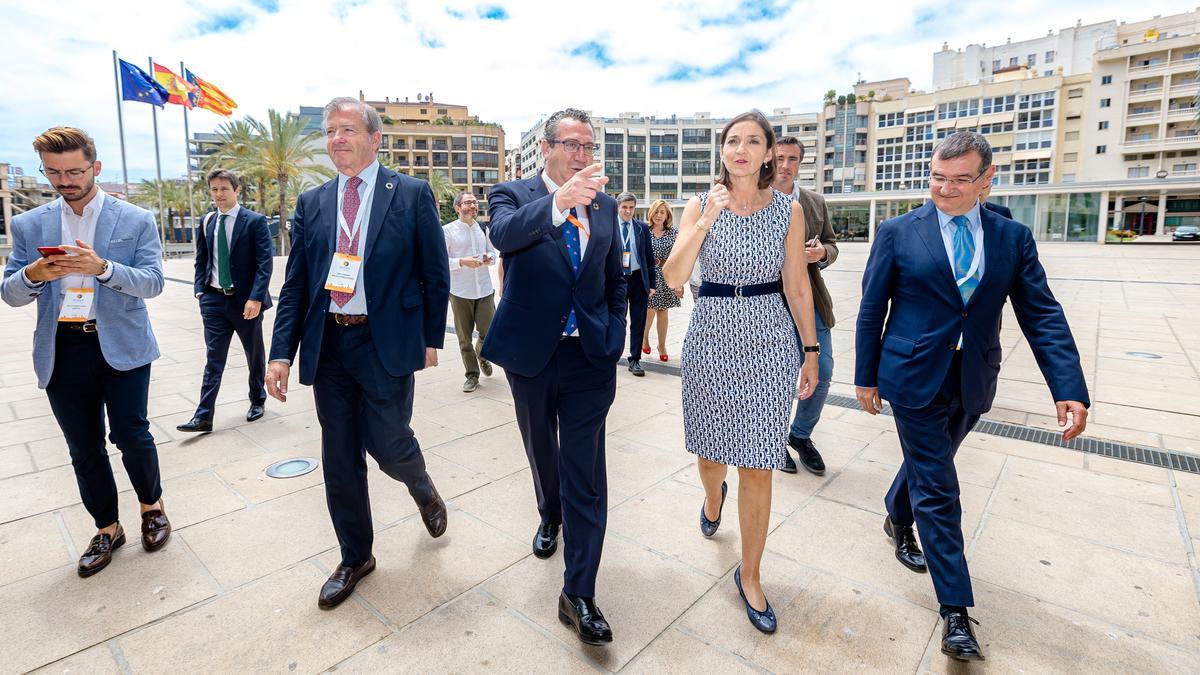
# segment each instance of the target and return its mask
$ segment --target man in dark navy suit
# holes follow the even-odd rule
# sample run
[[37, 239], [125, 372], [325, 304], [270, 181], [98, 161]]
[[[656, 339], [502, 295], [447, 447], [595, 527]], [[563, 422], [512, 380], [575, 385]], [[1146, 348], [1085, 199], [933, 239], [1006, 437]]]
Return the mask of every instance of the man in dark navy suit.
[[1007, 219], [1012, 220], [1013, 216], [1010, 208], [1005, 205], [988, 201], [990, 196], [991, 188], [992, 187], [990, 183], [984, 187], [980, 197], [980, 203], [983, 208], [990, 210], [1002, 216]]
[[637, 199], [631, 192], [623, 192], [617, 198], [620, 236], [622, 240], [622, 261], [627, 290], [627, 299], [630, 337], [629, 342], [628, 371], [635, 376], [644, 377], [645, 372], [640, 363], [641, 350], [649, 297], [655, 293], [652, 259], [651, 238], [648, 224], [634, 217]]
[[607, 644], [613, 633], [593, 600], [607, 517], [607, 491], [605, 457], [605, 419], [615, 396], [615, 369], [625, 342], [626, 285], [615, 201], [601, 191], [608, 178], [596, 175], [603, 165], [591, 163], [595, 147], [590, 119], [582, 110], [566, 109], [549, 116], [540, 148], [545, 158], [545, 171], [530, 178], [496, 185], [490, 192], [491, 240], [504, 257], [504, 293], [484, 344], [483, 357], [505, 369], [512, 390], [519, 428], [532, 470], [541, 522], [533, 542], [533, 554], [544, 559], [555, 553], [560, 525], [563, 531], [566, 567], [558, 614], [588, 644]]
[[[885, 532], [893, 539], [897, 560], [913, 571], [930, 573], [944, 622], [941, 652], [960, 661], [984, 658], [965, 608], [974, 604], [964, 550], [955, 455], [960, 443], [994, 399], [1001, 360], [1000, 331], [1003, 306], [1009, 301], [1051, 392], [1060, 426], [1071, 424], [1062, 434], [1066, 441], [1084, 432], [1090, 401], [1077, 349], [1062, 308], [1051, 293], [1029, 228], [980, 207], [980, 193], [992, 179], [991, 150], [983, 135], [963, 131], [949, 136], [934, 152], [930, 176], [931, 203], [880, 225], [865, 270], [856, 339], [856, 395], [864, 410], [876, 415], [884, 398], [891, 402], [904, 460], [886, 499]], [[912, 532], [914, 521], [925, 549], [923, 555]]]
[[300, 352], [299, 382], [312, 385], [317, 415], [322, 431], [322, 460], [328, 506], [341, 551], [341, 561], [320, 591], [318, 606], [328, 609], [340, 604], [375, 566], [365, 452], [369, 452], [384, 473], [406, 485], [432, 538], [442, 536], [447, 526], [447, 509], [426, 470], [422, 452], [410, 426], [414, 392], [414, 371], [437, 365], [437, 350], [443, 346], [449, 295], [448, 260], [438, 212], [429, 183], [381, 167], [376, 158], [381, 141], [382, 121], [377, 111], [354, 98], [334, 98], [324, 109], [323, 123], [329, 155], [339, 172], [338, 177], [299, 196], [293, 218], [292, 245], [277, 310], [266, 383], [270, 395], [285, 402], [290, 366]]
[[234, 173], [219, 168], [208, 175], [208, 185], [216, 210], [208, 215], [196, 231], [196, 247], [194, 293], [199, 301], [207, 351], [207, 359], [198, 406], [191, 421], [177, 426], [178, 430], [188, 432], [212, 432], [214, 411], [231, 340], [235, 332], [241, 342], [249, 370], [249, 408], [245, 419], [252, 422], [263, 417], [266, 397], [265, 382], [265, 352], [262, 330], [263, 312], [271, 307], [269, 284], [273, 268], [273, 248], [266, 217], [239, 205], [240, 181]]

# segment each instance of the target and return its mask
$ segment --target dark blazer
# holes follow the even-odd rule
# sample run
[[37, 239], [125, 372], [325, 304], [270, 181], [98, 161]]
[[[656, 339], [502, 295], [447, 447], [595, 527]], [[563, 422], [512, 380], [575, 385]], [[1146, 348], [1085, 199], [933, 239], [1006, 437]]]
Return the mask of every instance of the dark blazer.
[[929, 404], [939, 389], [950, 366], [960, 332], [963, 336], [961, 392], [966, 413], [976, 415], [988, 412], [994, 399], [1001, 360], [1000, 332], [1003, 306], [1009, 300], [1055, 401], [1076, 400], [1088, 405], [1090, 401], [1076, 346], [1062, 309], [1050, 291], [1030, 228], [981, 208], [985, 263], [983, 279], [964, 308], [945, 248], [934, 203], [928, 202], [920, 208], [879, 225], [864, 274], [862, 299], [857, 324], [855, 385], [879, 388], [880, 398], [905, 407], [920, 408]]
[[553, 200], [539, 174], [526, 179], [498, 184], [491, 189], [488, 200], [492, 243], [504, 256], [505, 288], [483, 346], [482, 357], [520, 376], [531, 377], [541, 372], [557, 349], [570, 309], [575, 308], [582, 350], [591, 362], [614, 366], [621, 355], [626, 338], [626, 293], [616, 201], [607, 195], [599, 194], [589, 209], [590, 237], [577, 279], [573, 272], [561, 229], [552, 223]]
[[807, 264], [807, 268], [809, 272], [815, 310], [819, 313], [826, 327], [832, 329], [836, 323], [832, 308], [832, 298], [821, 275], [821, 271], [835, 262], [839, 253], [826, 201], [820, 194], [804, 188], [799, 188], [799, 201], [805, 217], [806, 232], [804, 241], [810, 241], [816, 236], [826, 249], [826, 260], [822, 263]]
[[[229, 250], [230, 270], [234, 286], [234, 298], [242, 304], [251, 299], [261, 301], [264, 312], [272, 306], [269, 285], [273, 269], [273, 246], [266, 217], [239, 205], [238, 214], [232, 226], [231, 244]], [[215, 249], [218, 213], [214, 211], [211, 216], [207, 215], [196, 233], [196, 246], [194, 292], [198, 296], [210, 285]]]
[[[652, 246], [650, 229], [646, 222], [634, 218], [631, 222], [637, 250], [637, 255], [644, 286], [647, 290], [654, 288], [654, 259], [652, 253]], [[618, 220], [617, 226], [618, 238], [620, 235], [620, 223]]]
[[1013, 217], [1011, 210], [1007, 206], [987, 201], [983, 201], [981, 204], [983, 208], [990, 210], [1006, 218], [1011, 220]]
[[[364, 268], [358, 291], [366, 294], [370, 331], [384, 369], [395, 378], [424, 368], [426, 347], [441, 348], [444, 342], [449, 294], [449, 272], [443, 233], [432, 191], [425, 181], [402, 175], [381, 166], [375, 185], [364, 251]], [[300, 383], [310, 385], [315, 377], [331, 294], [324, 288], [337, 239], [337, 178], [299, 196], [292, 223], [291, 248], [277, 310], [269, 359], [294, 359], [300, 349]]]

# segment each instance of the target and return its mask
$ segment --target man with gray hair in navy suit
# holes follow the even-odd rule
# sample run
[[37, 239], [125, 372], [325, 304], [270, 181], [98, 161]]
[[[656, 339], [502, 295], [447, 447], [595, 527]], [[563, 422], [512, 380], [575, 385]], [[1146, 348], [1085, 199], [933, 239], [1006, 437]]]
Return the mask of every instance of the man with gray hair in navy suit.
[[98, 530], [78, 562], [77, 573], [84, 578], [99, 572], [111, 562], [113, 551], [127, 541], [118, 517], [117, 490], [105, 442], [105, 412], [109, 420], [109, 438], [121, 451], [122, 462], [140, 504], [143, 549], [154, 552], [167, 544], [172, 528], [163, 509], [157, 448], [149, 429], [147, 414], [150, 364], [159, 354], [144, 300], [161, 294], [164, 282], [159, 236], [150, 212], [105, 194], [95, 182], [102, 169], [93, 140], [80, 129], [54, 126], [36, 138], [33, 144], [42, 162], [41, 170], [61, 198], [16, 217], [12, 224], [12, 249], [0, 288], [4, 302], [15, 307], [38, 303], [33, 356], [39, 387], [45, 389], [55, 417], [65, 437], [83, 503]]

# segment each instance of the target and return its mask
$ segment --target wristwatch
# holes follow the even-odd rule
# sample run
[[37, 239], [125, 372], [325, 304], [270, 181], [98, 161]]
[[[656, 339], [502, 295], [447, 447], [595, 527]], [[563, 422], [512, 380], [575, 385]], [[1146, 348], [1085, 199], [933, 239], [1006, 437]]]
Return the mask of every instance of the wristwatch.
[[109, 270], [111, 266], [111, 262], [107, 259], [103, 259], [104, 266], [101, 271], [101, 272], [96, 275], [98, 277], [104, 276]]
[[820, 349], [820, 344], [809, 346], [803, 346], [802, 351], [806, 353], [818, 353], [819, 355]]

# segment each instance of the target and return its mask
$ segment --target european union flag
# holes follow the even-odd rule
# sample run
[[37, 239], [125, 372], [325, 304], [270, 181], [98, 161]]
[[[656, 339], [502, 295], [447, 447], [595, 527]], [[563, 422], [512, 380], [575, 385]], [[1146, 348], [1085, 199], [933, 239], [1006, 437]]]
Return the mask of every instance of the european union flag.
[[144, 71], [136, 66], [123, 60], [119, 60], [122, 98], [126, 100], [149, 103], [163, 108], [170, 94], [165, 87], [155, 80]]

